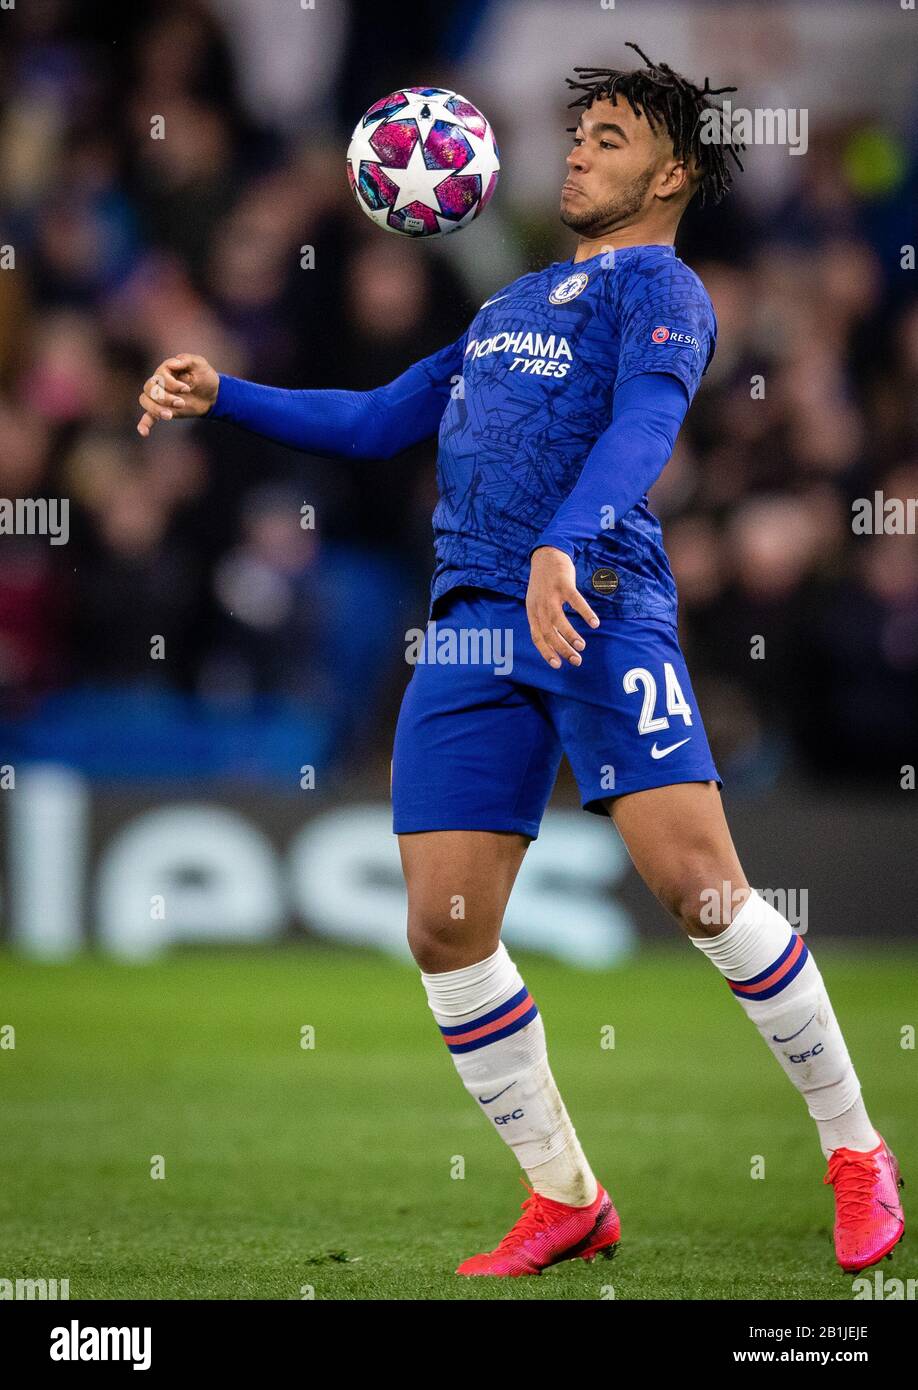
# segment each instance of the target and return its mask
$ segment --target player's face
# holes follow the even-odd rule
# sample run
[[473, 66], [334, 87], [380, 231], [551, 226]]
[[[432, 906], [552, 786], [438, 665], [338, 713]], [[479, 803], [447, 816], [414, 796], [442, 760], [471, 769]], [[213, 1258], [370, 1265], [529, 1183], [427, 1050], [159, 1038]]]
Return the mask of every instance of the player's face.
[[567, 161], [569, 173], [562, 189], [560, 212], [562, 222], [583, 236], [597, 237], [618, 227], [635, 223], [651, 207], [667, 167], [674, 163], [672, 147], [664, 132], [652, 130], [644, 117], [635, 115], [627, 101], [596, 101], [582, 114]]

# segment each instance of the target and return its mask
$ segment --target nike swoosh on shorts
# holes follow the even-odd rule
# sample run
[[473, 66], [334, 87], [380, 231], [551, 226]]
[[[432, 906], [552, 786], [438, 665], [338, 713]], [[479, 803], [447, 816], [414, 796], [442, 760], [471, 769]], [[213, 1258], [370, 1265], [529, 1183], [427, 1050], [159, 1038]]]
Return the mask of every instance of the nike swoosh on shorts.
[[664, 749], [658, 749], [656, 741], [651, 748], [651, 756], [655, 759], [661, 759], [690, 741], [690, 737], [682, 740]]

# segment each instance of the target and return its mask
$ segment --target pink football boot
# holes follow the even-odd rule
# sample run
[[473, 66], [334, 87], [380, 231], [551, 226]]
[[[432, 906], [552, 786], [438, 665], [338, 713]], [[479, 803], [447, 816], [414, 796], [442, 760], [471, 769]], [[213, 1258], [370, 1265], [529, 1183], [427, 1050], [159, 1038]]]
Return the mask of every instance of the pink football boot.
[[595, 1201], [587, 1207], [574, 1207], [541, 1196], [530, 1189], [530, 1195], [522, 1204], [523, 1214], [495, 1250], [470, 1257], [457, 1268], [456, 1273], [468, 1276], [486, 1275], [504, 1277], [539, 1274], [544, 1268], [576, 1257], [590, 1262], [598, 1253], [608, 1259], [614, 1255], [620, 1236], [620, 1219], [608, 1195], [600, 1185]]
[[890, 1253], [904, 1233], [904, 1216], [897, 1190], [904, 1185], [896, 1159], [881, 1137], [879, 1145], [871, 1151], [863, 1152], [842, 1148], [832, 1150], [824, 1183], [833, 1185], [835, 1192], [836, 1214], [834, 1233], [836, 1255], [841, 1268], [848, 1273], [856, 1273], [876, 1263]]

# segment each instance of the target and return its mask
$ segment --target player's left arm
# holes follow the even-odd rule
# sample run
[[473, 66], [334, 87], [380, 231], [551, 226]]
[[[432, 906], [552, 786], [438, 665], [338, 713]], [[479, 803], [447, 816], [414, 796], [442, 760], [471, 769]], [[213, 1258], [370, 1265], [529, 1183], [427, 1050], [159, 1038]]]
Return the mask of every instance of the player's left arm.
[[671, 456], [677, 434], [714, 349], [717, 328], [710, 302], [699, 281], [681, 262], [662, 264], [658, 276], [623, 283], [617, 290], [612, 308], [619, 325], [621, 341], [611, 424], [596, 441], [575, 486], [539, 538], [532, 553], [527, 608], [533, 641], [548, 663], [558, 669], [563, 658], [579, 666], [584, 643], [563, 613], [566, 603], [596, 627], [598, 620], [576, 587], [575, 561], [587, 542], [605, 536], [639, 502], [659, 476]]
[[596, 627], [598, 619], [576, 587], [575, 561], [583, 547], [632, 509], [655, 482], [668, 461], [689, 404], [688, 394], [680, 381], [666, 374], [645, 373], [632, 378], [615, 392], [612, 422], [592, 448], [576, 485], [540, 537], [531, 557], [527, 607], [534, 644], [551, 666], [560, 667], [562, 657], [579, 666], [584, 643], [563, 613], [566, 602]]

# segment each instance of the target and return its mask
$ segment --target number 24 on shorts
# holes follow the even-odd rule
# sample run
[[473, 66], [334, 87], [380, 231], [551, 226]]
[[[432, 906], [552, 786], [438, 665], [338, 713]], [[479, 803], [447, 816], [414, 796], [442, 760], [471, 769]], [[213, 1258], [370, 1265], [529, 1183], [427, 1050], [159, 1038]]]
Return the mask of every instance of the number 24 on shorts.
[[627, 694], [636, 694], [640, 688], [643, 692], [643, 700], [638, 722], [638, 733], [642, 735], [660, 732], [669, 728], [669, 716], [681, 716], [686, 726], [692, 726], [692, 713], [679, 684], [672, 662], [665, 662], [663, 666], [667, 715], [655, 714], [657, 702], [657, 682], [651, 672], [643, 667], [633, 667], [623, 676], [623, 688]]

